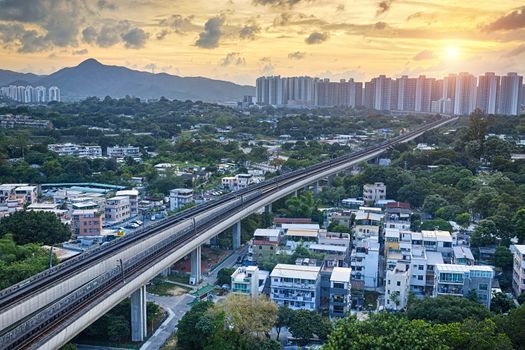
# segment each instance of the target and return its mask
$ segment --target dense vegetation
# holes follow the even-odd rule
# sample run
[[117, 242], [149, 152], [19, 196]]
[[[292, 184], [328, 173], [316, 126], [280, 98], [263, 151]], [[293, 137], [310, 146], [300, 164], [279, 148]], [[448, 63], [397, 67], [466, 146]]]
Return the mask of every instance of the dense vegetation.
[[34, 243], [51, 245], [64, 242], [68, 240], [71, 234], [70, 228], [58, 219], [55, 214], [47, 212], [31, 211], [18, 211], [0, 220], [0, 237], [10, 233], [17, 244], [23, 244]]

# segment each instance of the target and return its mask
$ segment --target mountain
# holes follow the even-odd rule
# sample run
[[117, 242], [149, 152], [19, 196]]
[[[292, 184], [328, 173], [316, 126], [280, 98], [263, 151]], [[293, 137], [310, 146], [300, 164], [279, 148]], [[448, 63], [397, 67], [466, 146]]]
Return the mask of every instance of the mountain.
[[[241, 100], [244, 95], [255, 95], [255, 88], [251, 86], [244, 86], [225, 81], [217, 80], [201, 77], [182, 77], [163, 73], [155, 74], [133, 70], [125, 67], [105, 65], [94, 59], [88, 59], [77, 66], [62, 69], [56, 72], [38, 79], [34, 84], [46, 86], [58, 86], [61, 90], [62, 100], [76, 100], [91, 96], [103, 97], [108, 96], [118, 98], [128, 95], [143, 98], [159, 98], [163, 96], [170, 99], [188, 100], [199, 100], [211, 102], [220, 102]], [[24, 78], [14, 77], [15, 79], [21, 80]]]
[[0, 86], [8, 85], [16, 82], [17, 84], [21, 82], [28, 84], [32, 84], [41, 79], [43, 77], [41, 76], [30, 73], [20, 73], [12, 71], [0, 69]]

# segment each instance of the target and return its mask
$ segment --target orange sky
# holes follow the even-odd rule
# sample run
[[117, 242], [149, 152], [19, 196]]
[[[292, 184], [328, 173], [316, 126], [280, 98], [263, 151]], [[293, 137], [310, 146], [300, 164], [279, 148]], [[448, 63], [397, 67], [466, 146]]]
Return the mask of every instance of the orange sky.
[[452, 1], [448, 0], [420, 1], [388, 0], [380, 1], [330, 0], [128, 0], [0, 0], [0, 68], [27, 72], [48, 73], [63, 67], [75, 65], [91, 56], [107, 64], [123, 65], [135, 69], [189, 76], [197, 75], [234, 81], [253, 85], [257, 76], [270, 74], [319, 76], [335, 79], [353, 77], [360, 80], [382, 73], [392, 76], [426, 74], [438, 77], [448, 72], [469, 71], [476, 74], [488, 71], [503, 73], [509, 71], [525, 72], [525, 7], [523, 1], [505, 0]]

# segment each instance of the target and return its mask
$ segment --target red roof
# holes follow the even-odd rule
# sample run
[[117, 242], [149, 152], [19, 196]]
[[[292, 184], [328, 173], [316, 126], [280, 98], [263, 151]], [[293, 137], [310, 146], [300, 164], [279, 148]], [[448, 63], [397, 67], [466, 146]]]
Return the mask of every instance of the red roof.
[[409, 209], [411, 208], [410, 203], [402, 202], [389, 202], [391, 203], [387, 203], [387, 208], [394, 208]]
[[277, 217], [273, 219], [273, 222], [276, 224], [309, 224], [312, 222], [311, 218], [291, 218]]

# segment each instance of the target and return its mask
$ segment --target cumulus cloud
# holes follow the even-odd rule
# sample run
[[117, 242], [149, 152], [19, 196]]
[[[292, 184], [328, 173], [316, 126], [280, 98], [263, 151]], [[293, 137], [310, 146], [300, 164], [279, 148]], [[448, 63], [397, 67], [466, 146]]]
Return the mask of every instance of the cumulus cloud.
[[218, 47], [222, 34], [222, 28], [226, 19], [220, 15], [215, 17], [211, 18], [205, 23], [204, 27], [204, 31], [199, 34], [199, 37], [195, 43], [196, 46], [209, 49]]
[[139, 49], [144, 47], [146, 42], [149, 37], [149, 34], [144, 31], [143, 29], [139, 28], [133, 28], [128, 32], [122, 35], [122, 39], [124, 42], [126, 48], [137, 49]]
[[87, 49], [81, 49], [79, 50], [75, 50], [72, 52], [74, 56], [75, 55], [85, 55], [89, 52], [88, 51]]
[[261, 29], [258, 25], [254, 24], [250, 25], [245, 25], [239, 32], [239, 37], [242, 39], [254, 40]]
[[310, 0], [253, 0], [253, 4], [258, 5], [266, 6], [283, 7], [292, 7], [297, 4], [301, 2], [306, 2]]
[[312, 32], [305, 40], [305, 42], [310, 45], [313, 44], [319, 44], [328, 40], [329, 38], [329, 33], [327, 32]]
[[413, 57], [413, 58], [415, 61], [428, 60], [435, 58], [433, 51], [429, 50], [422, 50]]
[[500, 17], [485, 26], [485, 29], [489, 31], [510, 30], [520, 29], [521, 28], [525, 28], [525, 5], [512, 11], [503, 16]]
[[82, 37], [84, 42], [104, 48], [110, 47], [122, 42], [126, 48], [137, 49], [144, 47], [149, 35], [143, 29], [131, 26], [131, 24], [127, 21], [118, 21], [120, 22], [110, 23], [104, 25], [98, 29], [92, 26], [85, 28], [82, 32]]
[[306, 54], [305, 52], [295, 51], [297, 52], [289, 53], [287, 58], [295, 60], [300, 60], [304, 58]]
[[193, 23], [194, 16], [184, 17], [178, 14], [176, 14], [164, 19], [162, 19], [159, 23], [160, 26], [164, 26], [168, 27], [178, 34], [184, 34], [188, 32], [197, 32], [201, 27]]
[[246, 62], [245, 58], [241, 56], [239, 52], [232, 52], [227, 54], [225, 58], [224, 58], [220, 61], [221, 66], [228, 66], [233, 65], [237, 66], [246, 64]]
[[383, 0], [378, 3], [378, 6], [376, 12], [376, 16], [379, 16], [389, 11], [394, 0]]

